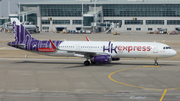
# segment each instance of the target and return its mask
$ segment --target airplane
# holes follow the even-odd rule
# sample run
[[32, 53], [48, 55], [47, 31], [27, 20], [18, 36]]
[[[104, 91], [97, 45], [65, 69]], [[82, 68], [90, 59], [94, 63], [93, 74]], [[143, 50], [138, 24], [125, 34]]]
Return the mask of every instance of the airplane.
[[36, 39], [32, 37], [29, 33], [20, 22], [17, 18], [11, 18], [11, 20], [13, 28], [13, 32], [15, 37], [15, 41], [11, 42], [8, 43], [9, 46], [28, 51], [40, 54], [51, 56], [72, 57], [77, 57], [86, 58], [85, 62], [84, 60], [84, 65], [87, 66], [91, 64], [100, 63], [110, 63], [113, 61], [119, 61], [121, 57], [122, 58], [151, 58], [155, 61], [154, 65], [158, 65], [157, 59], [160, 58], [166, 58], [175, 56], [177, 53], [176, 51], [172, 49], [167, 45], [162, 43], [154, 42], [121, 42], [101, 41], [91, 41], [86, 37], [87, 41], [55, 41], [47, 40], [41, 41]]

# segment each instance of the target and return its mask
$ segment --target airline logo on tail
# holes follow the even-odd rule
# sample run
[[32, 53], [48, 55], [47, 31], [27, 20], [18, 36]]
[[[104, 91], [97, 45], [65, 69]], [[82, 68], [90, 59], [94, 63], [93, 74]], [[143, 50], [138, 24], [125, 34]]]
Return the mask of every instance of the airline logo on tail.
[[[62, 41], [53, 41], [49, 40], [41, 41], [34, 39], [25, 28], [20, 22], [17, 18], [11, 18], [12, 28], [13, 26], [13, 31], [15, 39], [15, 41], [13, 42], [9, 42], [8, 45], [14, 47], [26, 50], [34, 51], [43, 52], [56, 52], [57, 49], [55, 48], [54, 47], [59, 46], [57, 45], [61, 44]], [[53, 48], [50, 47], [52, 47], [53, 45]]]
[[11, 24], [12, 22], [13, 31], [16, 43], [17, 42], [21, 42], [21, 43], [29, 41], [35, 40], [24, 27], [19, 21], [17, 18], [11, 18], [11, 22], [12, 20]]

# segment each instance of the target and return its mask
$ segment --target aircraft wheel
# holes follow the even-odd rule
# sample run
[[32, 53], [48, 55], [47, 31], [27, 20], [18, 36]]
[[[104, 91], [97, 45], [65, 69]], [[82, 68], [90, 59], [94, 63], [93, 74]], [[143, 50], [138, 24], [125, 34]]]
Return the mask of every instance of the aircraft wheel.
[[90, 65], [90, 62], [89, 61], [85, 61], [84, 64], [86, 66]]
[[155, 60], [155, 61], [154, 65], [157, 66], [158, 65], [157, 58], [153, 60]]
[[159, 64], [157, 62], [153, 65], [157, 66]]

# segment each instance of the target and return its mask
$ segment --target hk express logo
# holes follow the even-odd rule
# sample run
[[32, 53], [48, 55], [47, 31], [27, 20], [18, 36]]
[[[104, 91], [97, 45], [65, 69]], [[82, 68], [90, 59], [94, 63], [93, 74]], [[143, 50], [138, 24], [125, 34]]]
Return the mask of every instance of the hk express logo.
[[110, 41], [107, 48], [104, 46], [103, 47], [103, 52], [109, 51], [107, 52], [109, 53], [113, 53], [114, 51], [117, 55], [117, 51], [128, 51], [128, 53], [132, 51], [150, 51], [151, 49], [151, 47], [149, 46], [117, 46], [113, 47], [113, 42], [111, 45], [111, 41]]

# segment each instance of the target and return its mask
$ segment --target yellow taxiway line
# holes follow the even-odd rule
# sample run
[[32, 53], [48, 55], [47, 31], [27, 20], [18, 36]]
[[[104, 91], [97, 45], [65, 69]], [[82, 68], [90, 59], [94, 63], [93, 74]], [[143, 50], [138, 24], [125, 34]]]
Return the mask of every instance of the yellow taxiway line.
[[1, 48], [0, 49], [5, 49], [7, 47], [3, 47]]
[[17, 58], [13, 59], [8, 59], [11, 60], [20, 60]]
[[160, 100], [158, 101], [162, 101], [167, 91], [167, 89], [165, 89], [163, 95], [162, 95]]
[[147, 67], [150, 68], [156, 68], [161, 66], [143, 66], [141, 67], [137, 67], [125, 69], [120, 70], [110, 73], [108, 76], [109, 79], [117, 83], [124, 85], [138, 88], [147, 89], [151, 90], [162, 91], [161, 89], [157, 89], [144, 87], [134, 85], [128, 84], [121, 82], [118, 81], [111, 78], [112, 75], [118, 72], [119, 72], [132, 69], [143, 68]]

